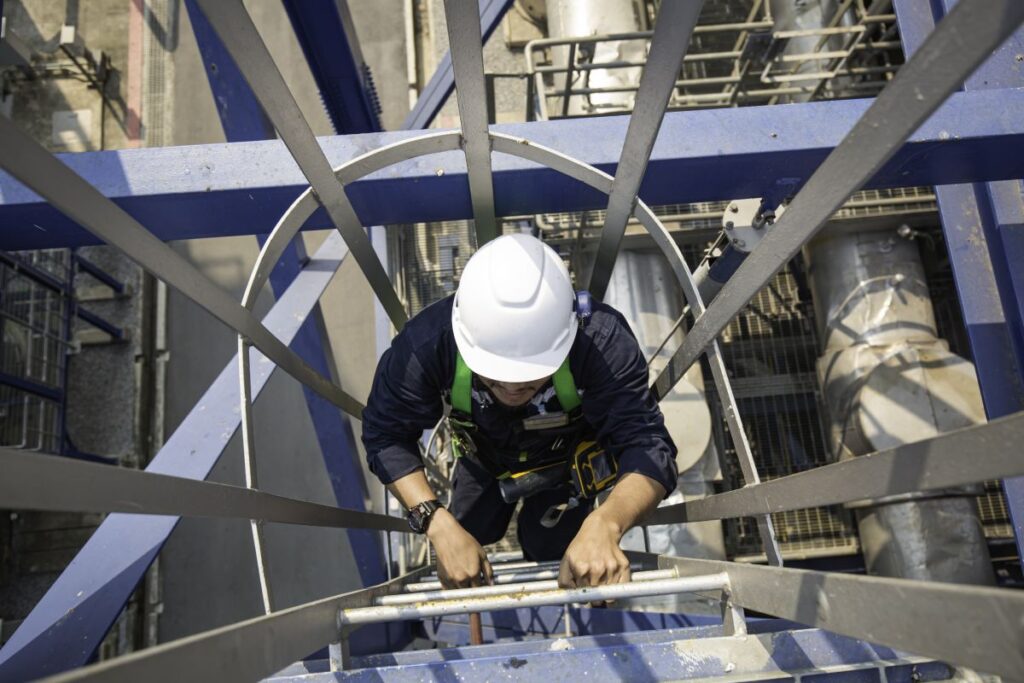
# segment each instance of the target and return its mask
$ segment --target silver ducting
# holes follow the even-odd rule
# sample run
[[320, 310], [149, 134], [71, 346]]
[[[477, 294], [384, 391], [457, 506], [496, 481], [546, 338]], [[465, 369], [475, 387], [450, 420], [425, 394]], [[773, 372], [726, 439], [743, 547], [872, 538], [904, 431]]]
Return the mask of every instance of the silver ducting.
[[[948, 344], [937, 336], [934, 312], [916, 242], [899, 237], [896, 230], [845, 233], [834, 228], [812, 242], [806, 250], [822, 349], [817, 371], [830, 420], [831, 451], [840, 460], [903, 444], [931, 438], [937, 434], [986, 421], [973, 364], [949, 351]], [[987, 547], [970, 491], [952, 490], [857, 505], [861, 541], [868, 572], [910, 578], [981, 584], [994, 583]]]
[[[547, 0], [548, 35], [553, 38], [576, 37], [634, 32], [643, 29], [643, 3], [632, 0]], [[629, 40], [583, 45], [573, 57], [575, 63], [633, 62], [642, 64], [646, 58], [646, 40]], [[632, 110], [635, 98], [635, 92], [614, 92], [571, 97], [567, 114], [575, 116], [616, 111], [627, 112]], [[617, 88], [635, 86], [640, 80], [641, 67], [618, 69], [598, 69], [576, 73], [576, 79], [587, 79], [586, 88]], [[558, 47], [553, 50], [553, 63], [564, 67], [570, 57], [570, 47]], [[555, 85], [564, 89], [564, 76], [560, 76], [563, 81]]]

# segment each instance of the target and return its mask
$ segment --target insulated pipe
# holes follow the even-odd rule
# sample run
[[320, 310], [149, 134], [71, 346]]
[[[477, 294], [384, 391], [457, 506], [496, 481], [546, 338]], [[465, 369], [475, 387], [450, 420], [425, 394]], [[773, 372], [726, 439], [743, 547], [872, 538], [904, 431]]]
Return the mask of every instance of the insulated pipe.
[[728, 588], [729, 578], [726, 572], [716, 574], [620, 584], [532, 593], [524, 595], [504, 596], [475, 599], [471, 598], [441, 601], [419, 605], [380, 606], [343, 610], [339, 613], [338, 624], [342, 626], [382, 622], [415, 620], [447, 615], [541, 606], [605, 601], [648, 596], [688, 592], [722, 591]]
[[[940, 433], [984, 422], [984, 413], [973, 365], [948, 351], [947, 343], [938, 338], [932, 304], [916, 242], [899, 236], [896, 230], [847, 233], [832, 229], [810, 243], [806, 251], [822, 350], [817, 369], [831, 424], [831, 447], [839, 460], [936, 436]], [[867, 502], [856, 507], [860, 539], [869, 573], [913, 579], [989, 585], [995, 584], [988, 551], [973, 497], [958, 489]]]
[[[548, 36], [558, 38], [637, 32], [643, 28], [641, 10], [635, 0], [547, 0], [547, 16]], [[640, 79], [641, 67], [614, 69], [594, 69], [584, 72], [579, 71], [569, 75], [593, 89], [627, 87], [629, 92], [616, 92], [574, 96], [562, 101], [557, 101], [563, 116], [577, 116], [614, 111], [625, 112], [632, 111], [636, 94], [635, 88]], [[627, 61], [641, 63], [646, 62], [645, 39], [598, 43], [576, 47], [557, 47], [552, 49], [553, 61], [560, 67], [566, 67], [570, 59], [575, 63], [601, 63]], [[556, 90], [566, 91], [565, 75], [558, 75], [555, 80]], [[538, 96], [545, 97], [541, 89]]]
[[[444, 600], [462, 599], [524, 594], [557, 590], [559, 587], [556, 579], [525, 583], [507, 584], [448, 590], [432, 590], [419, 592], [381, 596], [374, 600], [374, 605], [387, 606], [411, 604]], [[633, 583], [674, 578], [678, 576], [677, 569], [643, 571], [632, 575], [631, 579]]]

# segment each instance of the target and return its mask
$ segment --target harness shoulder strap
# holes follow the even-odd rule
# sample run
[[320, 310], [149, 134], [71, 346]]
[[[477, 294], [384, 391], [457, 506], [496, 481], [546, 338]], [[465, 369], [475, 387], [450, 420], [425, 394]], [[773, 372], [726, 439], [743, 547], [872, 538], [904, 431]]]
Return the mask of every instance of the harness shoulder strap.
[[454, 409], [463, 413], [472, 415], [472, 381], [473, 373], [465, 362], [460, 353], [457, 352], [455, 373], [451, 391], [451, 404]]
[[[451, 392], [451, 404], [454, 409], [466, 414], [472, 414], [472, 381], [473, 373], [457, 351], [455, 372]], [[569, 366], [568, 357], [553, 375], [552, 380], [556, 395], [562, 408], [566, 413], [570, 413], [581, 405], [576, 385]]]
[[566, 358], [553, 376], [552, 380], [556, 395], [562, 408], [566, 413], [570, 413], [581, 405], [581, 401], [578, 394], [575, 382], [569, 367], [569, 360]]

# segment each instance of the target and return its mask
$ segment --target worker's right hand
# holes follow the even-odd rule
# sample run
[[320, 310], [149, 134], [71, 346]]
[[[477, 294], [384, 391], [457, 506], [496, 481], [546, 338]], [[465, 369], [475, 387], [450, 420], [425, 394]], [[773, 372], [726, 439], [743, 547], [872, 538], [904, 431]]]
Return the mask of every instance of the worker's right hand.
[[437, 572], [442, 585], [448, 589], [483, 585], [492, 583], [492, 570], [483, 549], [473, 536], [468, 533], [447, 509], [441, 508], [435, 512], [430, 521], [427, 534], [433, 545], [437, 558]]

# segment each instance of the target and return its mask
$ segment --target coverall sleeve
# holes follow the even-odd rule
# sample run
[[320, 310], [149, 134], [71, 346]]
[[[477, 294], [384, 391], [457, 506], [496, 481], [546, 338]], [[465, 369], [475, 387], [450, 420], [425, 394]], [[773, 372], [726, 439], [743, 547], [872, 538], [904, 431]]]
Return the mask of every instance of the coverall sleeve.
[[362, 438], [370, 469], [385, 485], [423, 467], [418, 445], [422, 432], [433, 427], [443, 414], [442, 392], [439, 367], [425, 367], [419, 355], [400, 334], [390, 349], [383, 354], [378, 364], [362, 422]]
[[658, 482], [665, 488], [667, 497], [677, 486], [676, 447], [668, 433], [658, 404], [648, 387], [648, 370], [639, 345], [623, 318], [607, 313], [612, 319], [594, 336], [586, 354], [582, 376], [588, 380], [583, 388], [582, 405], [585, 417], [596, 429], [600, 445], [618, 458], [620, 476], [630, 472], [640, 473]]

